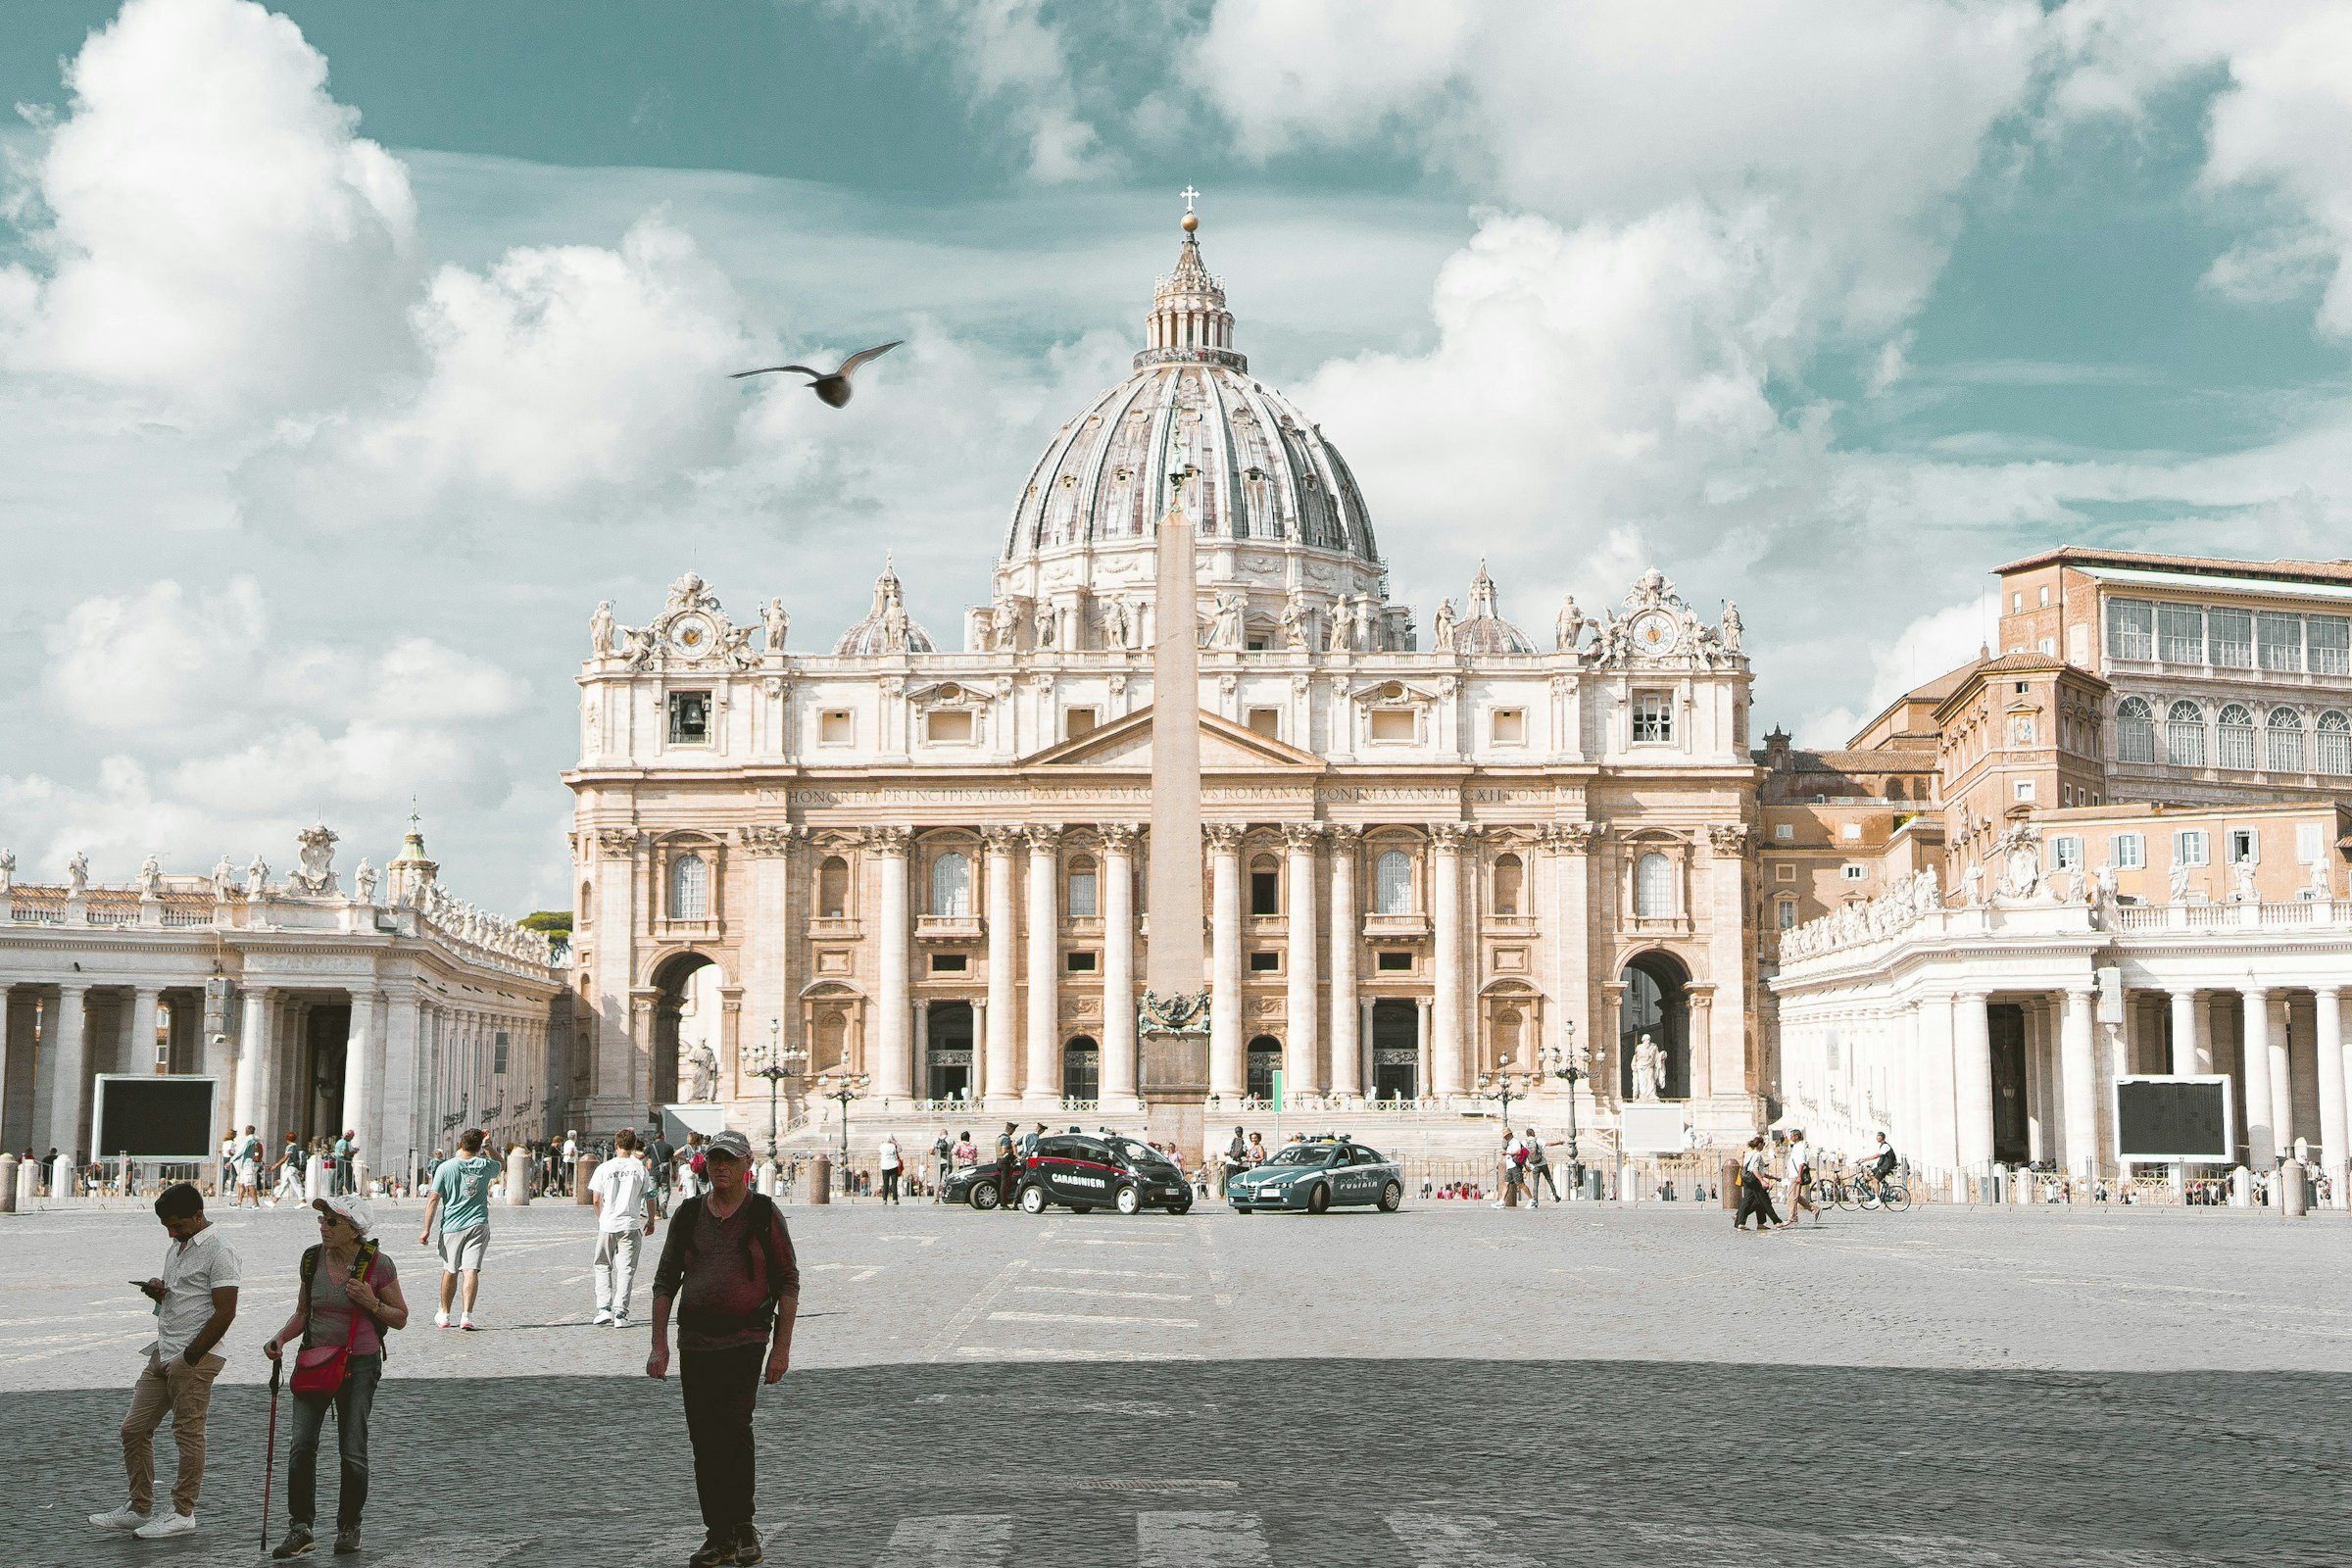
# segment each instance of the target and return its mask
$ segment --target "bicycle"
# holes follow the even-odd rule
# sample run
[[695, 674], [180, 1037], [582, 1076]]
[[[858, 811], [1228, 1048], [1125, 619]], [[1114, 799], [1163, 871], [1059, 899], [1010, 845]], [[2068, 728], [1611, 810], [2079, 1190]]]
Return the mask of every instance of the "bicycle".
[[1856, 1200], [1849, 1185], [1841, 1174], [1834, 1171], [1816, 1175], [1809, 1180], [1804, 1190], [1805, 1197], [1817, 1210], [1826, 1210], [1834, 1206], [1850, 1209], [1854, 1207]]
[[1906, 1188], [1890, 1179], [1878, 1177], [1866, 1168], [1854, 1173], [1854, 1185], [1858, 1190], [1859, 1206], [1867, 1211], [1883, 1207], [1891, 1212], [1904, 1212], [1912, 1203]]

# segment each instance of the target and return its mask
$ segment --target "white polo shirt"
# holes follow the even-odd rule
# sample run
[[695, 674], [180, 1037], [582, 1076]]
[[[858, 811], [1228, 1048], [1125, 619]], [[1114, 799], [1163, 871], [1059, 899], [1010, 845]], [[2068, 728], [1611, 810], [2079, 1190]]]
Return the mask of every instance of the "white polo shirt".
[[[162, 1272], [166, 1293], [155, 1308], [158, 1336], [142, 1350], [167, 1361], [181, 1354], [213, 1315], [212, 1290], [241, 1286], [241, 1261], [217, 1225], [209, 1225], [186, 1242], [169, 1241]], [[222, 1353], [217, 1345], [213, 1353]]]
[[623, 1233], [643, 1229], [646, 1217], [644, 1206], [652, 1179], [649, 1168], [634, 1154], [618, 1154], [599, 1164], [590, 1181], [590, 1194], [603, 1200], [599, 1213], [600, 1233]]

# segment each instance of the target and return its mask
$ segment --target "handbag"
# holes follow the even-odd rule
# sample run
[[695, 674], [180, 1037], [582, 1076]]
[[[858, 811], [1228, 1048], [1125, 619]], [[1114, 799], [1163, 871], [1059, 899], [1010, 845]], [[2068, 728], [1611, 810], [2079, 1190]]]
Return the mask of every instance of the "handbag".
[[[352, 1346], [355, 1341], [362, 1310], [356, 1302], [348, 1302], [349, 1324], [345, 1341], [339, 1345], [312, 1347], [299, 1351], [290, 1385], [294, 1394], [318, 1396], [331, 1396], [338, 1393], [346, 1378]], [[375, 1249], [369, 1247], [350, 1278], [354, 1281], [364, 1281], [375, 1255]]]

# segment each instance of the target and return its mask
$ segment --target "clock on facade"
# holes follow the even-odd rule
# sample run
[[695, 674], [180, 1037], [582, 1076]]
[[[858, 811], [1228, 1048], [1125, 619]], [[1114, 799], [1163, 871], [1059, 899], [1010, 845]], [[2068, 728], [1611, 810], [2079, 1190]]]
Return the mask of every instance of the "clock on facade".
[[1675, 615], [1662, 609], [1649, 609], [1634, 616], [1629, 627], [1631, 644], [1635, 651], [1647, 656], [1662, 656], [1672, 652], [1680, 638], [1680, 628]]
[[690, 614], [681, 616], [672, 623], [669, 634], [672, 643], [683, 655], [694, 656], [702, 654], [713, 645], [714, 629], [709, 620], [699, 615]]

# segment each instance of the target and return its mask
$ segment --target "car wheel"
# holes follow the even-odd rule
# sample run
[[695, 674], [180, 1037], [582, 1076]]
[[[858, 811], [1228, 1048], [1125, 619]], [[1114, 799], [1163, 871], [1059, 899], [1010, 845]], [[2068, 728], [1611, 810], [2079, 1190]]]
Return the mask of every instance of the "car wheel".
[[1047, 1206], [1048, 1197], [1042, 1186], [1031, 1184], [1023, 1187], [1018, 1196], [1018, 1205], [1024, 1213], [1034, 1215], [1042, 1213]]
[[1143, 1205], [1140, 1193], [1132, 1185], [1119, 1188], [1114, 1199], [1114, 1206], [1121, 1215], [1132, 1215], [1138, 1212]]
[[1330, 1207], [1331, 1196], [1328, 1184], [1319, 1182], [1309, 1191], [1306, 1206], [1308, 1213], [1319, 1215], [1326, 1213]]
[[1403, 1194], [1401, 1183], [1392, 1180], [1385, 1185], [1378, 1200], [1378, 1206], [1382, 1212], [1393, 1213], [1400, 1209]]
[[984, 1211], [996, 1209], [1002, 1200], [995, 1184], [976, 1184], [969, 1190], [967, 1200], [971, 1207]]

